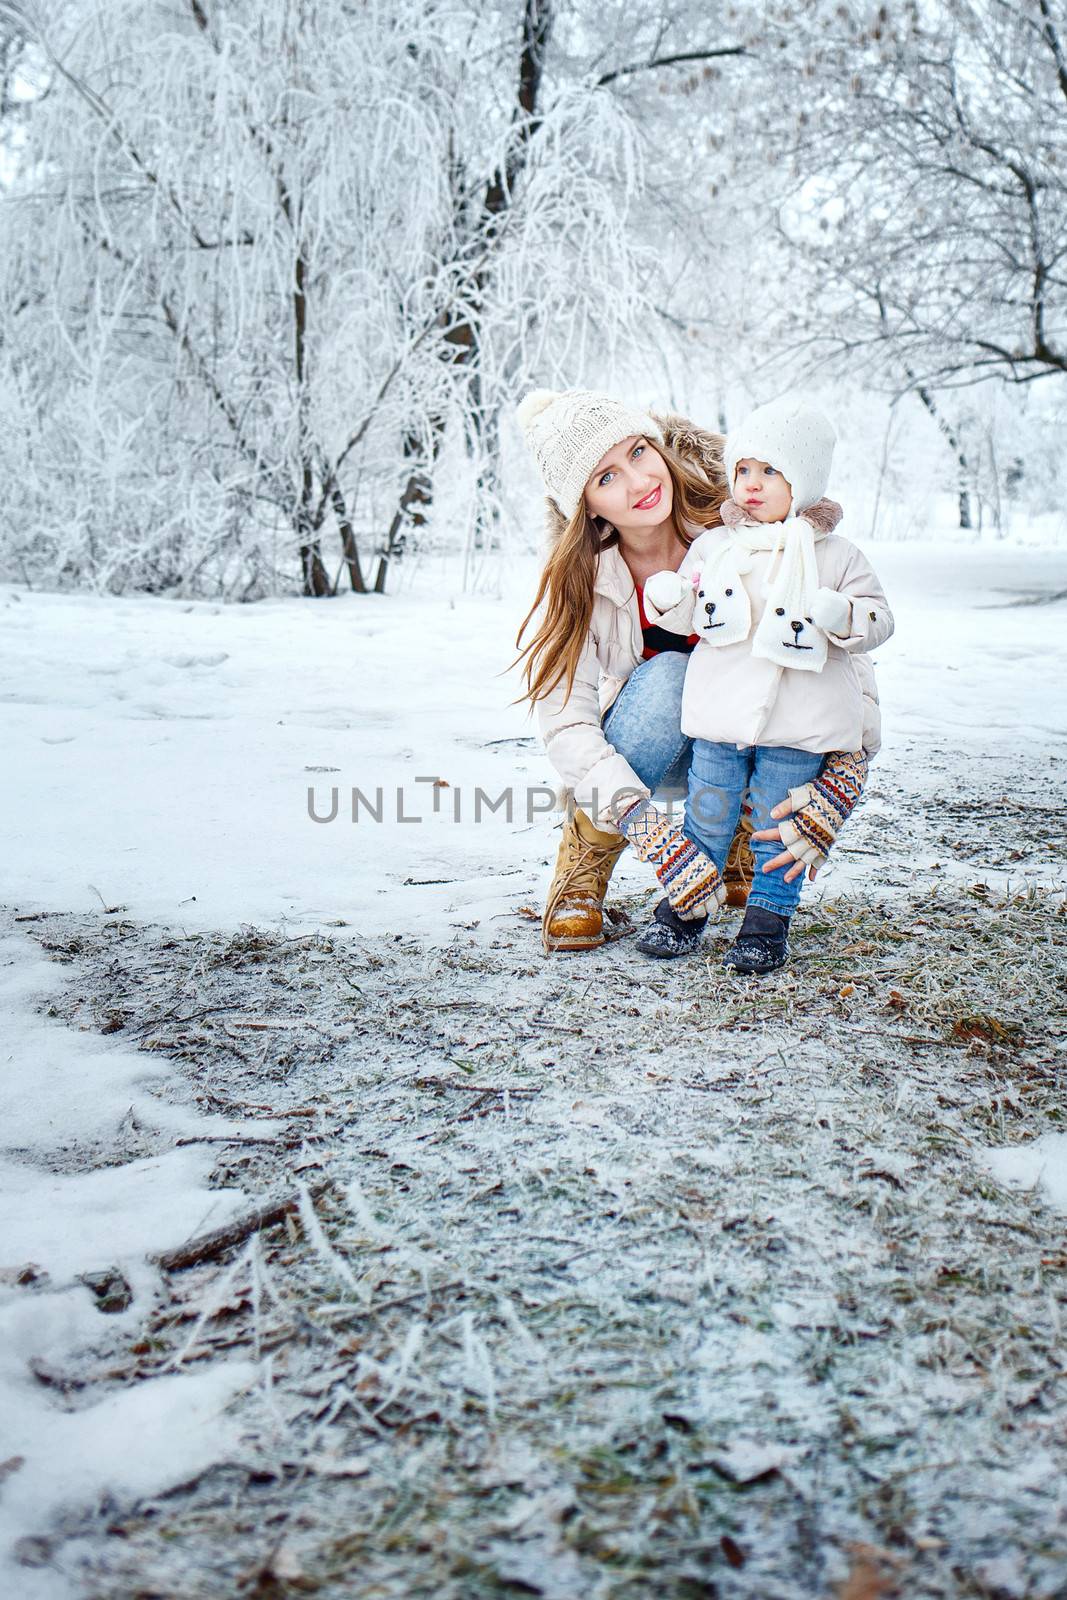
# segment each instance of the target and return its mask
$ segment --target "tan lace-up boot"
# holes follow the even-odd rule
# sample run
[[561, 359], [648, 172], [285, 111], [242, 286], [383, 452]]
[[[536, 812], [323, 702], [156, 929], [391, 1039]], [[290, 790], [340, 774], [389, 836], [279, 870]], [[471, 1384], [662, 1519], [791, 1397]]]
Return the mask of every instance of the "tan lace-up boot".
[[752, 819], [742, 810], [725, 866], [723, 880], [726, 890], [726, 905], [732, 907], [746, 907], [755, 872], [755, 866], [750, 844], [750, 837], [753, 830]]
[[627, 844], [619, 833], [599, 830], [584, 812], [575, 809], [573, 817], [565, 821], [553, 876], [542, 919], [542, 935], [546, 952], [584, 950], [605, 943], [603, 905], [608, 883], [615, 864]]

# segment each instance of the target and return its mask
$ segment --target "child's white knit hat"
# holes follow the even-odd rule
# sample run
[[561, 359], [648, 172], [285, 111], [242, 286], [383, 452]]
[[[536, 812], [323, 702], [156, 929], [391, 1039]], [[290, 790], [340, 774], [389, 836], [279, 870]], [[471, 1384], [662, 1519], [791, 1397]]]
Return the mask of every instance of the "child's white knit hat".
[[527, 445], [535, 459], [547, 491], [567, 518], [573, 516], [582, 498], [587, 481], [603, 455], [629, 436], [641, 436], [662, 444], [662, 431], [650, 415], [602, 393], [580, 390], [558, 392], [541, 389], [528, 393], [517, 408], [517, 417]]
[[821, 410], [794, 394], [784, 396], [757, 409], [727, 435], [723, 451], [728, 483], [732, 494], [738, 460], [749, 458], [766, 462], [784, 475], [792, 489], [792, 512], [796, 514], [823, 498], [827, 489], [836, 434], [829, 420]]

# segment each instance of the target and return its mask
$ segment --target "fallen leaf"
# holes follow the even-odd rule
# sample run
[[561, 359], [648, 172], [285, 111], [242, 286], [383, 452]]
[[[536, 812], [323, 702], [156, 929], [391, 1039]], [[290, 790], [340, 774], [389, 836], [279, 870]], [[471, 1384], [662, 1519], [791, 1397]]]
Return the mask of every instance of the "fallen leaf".
[[972, 1041], [1016, 1047], [1024, 1043], [1023, 1031], [1017, 1023], [1003, 1021], [990, 1015], [975, 1014], [961, 1016], [953, 1022], [952, 1033], [955, 1038], [965, 1041]]
[[127, 1310], [132, 1303], [133, 1292], [123, 1273], [116, 1266], [99, 1271], [81, 1274], [78, 1281], [84, 1284], [95, 1297], [98, 1309], [105, 1314], [116, 1314]]
[[311, 1153], [293, 1166], [293, 1173], [300, 1173], [310, 1169], [319, 1168], [324, 1165], [325, 1157], [331, 1152]]
[[48, 1275], [40, 1266], [33, 1262], [29, 1262], [19, 1266], [0, 1268], [0, 1284], [16, 1285], [23, 1287], [30, 1286], [47, 1281]]
[[884, 1181], [899, 1190], [903, 1190], [906, 1186], [896, 1174], [880, 1168], [870, 1168], [859, 1173], [858, 1178], [863, 1179], [876, 1179]]
[[720, 1546], [726, 1559], [731, 1567], [738, 1568], [743, 1567], [747, 1558], [743, 1550], [729, 1535], [725, 1534], [720, 1538]]
[[896, 1564], [895, 1558], [888, 1552], [867, 1544], [855, 1543], [850, 1546], [852, 1565], [848, 1578], [838, 1588], [838, 1600], [886, 1600], [897, 1591], [886, 1569]]

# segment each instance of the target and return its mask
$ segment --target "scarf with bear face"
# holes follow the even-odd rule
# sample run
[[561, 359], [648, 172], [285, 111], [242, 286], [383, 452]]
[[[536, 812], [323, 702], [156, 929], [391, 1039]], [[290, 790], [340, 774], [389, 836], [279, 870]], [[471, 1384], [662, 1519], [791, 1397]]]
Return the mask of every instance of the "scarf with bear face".
[[756, 553], [771, 552], [771, 559], [762, 585], [767, 604], [752, 637], [752, 654], [793, 670], [821, 672], [827, 658], [827, 636], [810, 619], [811, 602], [819, 586], [814, 540], [825, 536], [804, 518], [791, 516], [781, 523], [765, 524], [749, 522], [733, 501], [723, 507], [723, 524], [728, 537], [704, 564], [695, 583], [694, 628], [704, 643], [717, 648], [747, 640], [752, 629], [751, 604], [742, 578], [752, 570]]

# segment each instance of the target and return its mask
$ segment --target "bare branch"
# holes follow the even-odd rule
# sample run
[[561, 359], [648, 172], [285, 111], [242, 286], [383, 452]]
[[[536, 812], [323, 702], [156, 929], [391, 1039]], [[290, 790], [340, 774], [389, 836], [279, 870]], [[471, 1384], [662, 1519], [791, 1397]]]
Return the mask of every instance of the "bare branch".
[[747, 46], [735, 45], [696, 51], [681, 52], [623, 66], [601, 75], [596, 81], [598, 87], [603, 87], [622, 78], [675, 65], [742, 57], [748, 54]]

